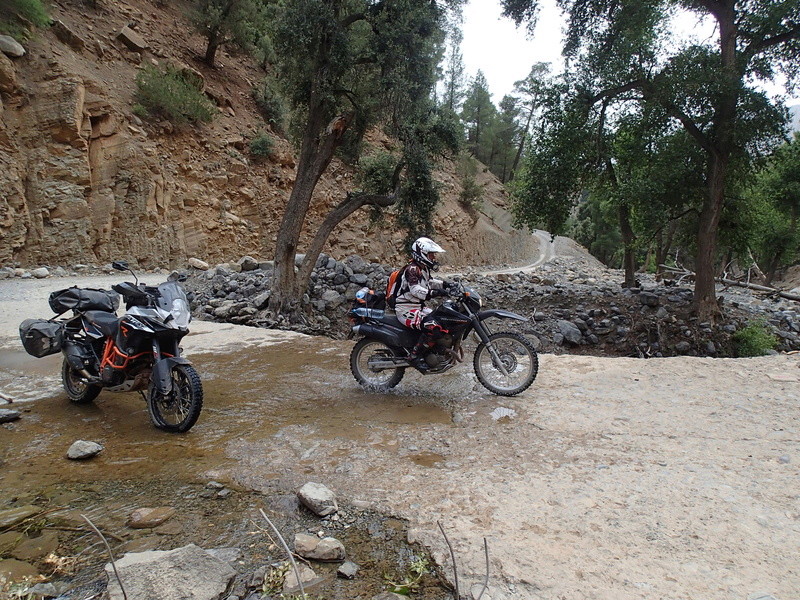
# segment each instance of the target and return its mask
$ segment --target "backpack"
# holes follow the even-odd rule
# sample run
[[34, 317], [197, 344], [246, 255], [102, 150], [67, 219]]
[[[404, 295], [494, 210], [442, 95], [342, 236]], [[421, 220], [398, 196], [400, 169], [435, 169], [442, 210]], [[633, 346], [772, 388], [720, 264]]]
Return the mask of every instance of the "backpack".
[[395, 270], [390, 274], [388, 279], [385, 297], [386, 304], [392, 309], [394, 310], [397, 298], [400, 294], [402, 284], [405, 271], [408, 265], [407, 265], [399, 269]]

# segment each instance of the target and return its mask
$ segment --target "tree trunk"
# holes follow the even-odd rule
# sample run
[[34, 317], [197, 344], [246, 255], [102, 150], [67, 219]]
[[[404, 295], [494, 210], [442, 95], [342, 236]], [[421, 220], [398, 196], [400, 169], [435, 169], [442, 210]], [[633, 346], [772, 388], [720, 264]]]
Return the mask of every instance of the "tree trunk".
[[208, 65], [213, 67], [214, 65], [216, 53], [220, 45], [220, 41], [219, 30], [213, 29], [208, 36], [208, 42], [204, 58], [204, 62]]
[[623, 262], [624, 274], [624, 287], [636, 287], [635, 269], [636, 271], [634, 246], [635, 242], [635, 235], [630, 222], [630, 208], [625, 202], [621, 202], [619, 206], [618, 213], [624, 250]]
[[[321, 176], [327, 168], [347, 129], [352, 121], [354, 114], [335, 118], [323, 132], [321, 110], [309, 113], [309, 118], [302, 142], [295, 183], [284, 213], [276, 241], [275, 262], [269, 308], [294, 320], [299, 316], [300, 302], [309, 280], [298, 276], [295, 271], [295, 259], [302, 230], [314, 190]], [[310, 274], [312, 269], [302, 269]]]
[[697, 235], [696, 277], [694, 295], [694, 302], [698, 317], [702, 320], [715, 320], [720, 312], [716, 297], [714, 265], [717, 242], [717, 230], [724, 204], [729, 162], [735, 143], [733, 132], [737, 113], [737, 104], [742, 77], [737, 60], [736, 40], [737, 36], [735, 2], [729, 2], [720, 7], [715, 16], [719, 25], [722, 88], [714, 105], [713, 129], [714, 135], [707, 150], [709, 161], [708, 190], [700, 216]]
[[532, 103], [527, 119], [526, 124], [522, 131], [520, 142], [510, 171], [509, 181], [513, 180], [517, 170], [520, 159], [522, 155], [525, 144], [534, 112], [534, 104]]

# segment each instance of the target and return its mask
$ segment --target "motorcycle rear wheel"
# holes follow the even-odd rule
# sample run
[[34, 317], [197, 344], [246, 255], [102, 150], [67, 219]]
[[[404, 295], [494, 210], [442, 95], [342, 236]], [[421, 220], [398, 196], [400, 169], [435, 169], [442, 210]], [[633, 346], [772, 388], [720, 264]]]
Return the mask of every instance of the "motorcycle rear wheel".
[[70, 401], [75, 404], [87, 404], [93, 401], [100, 393], [102, 386], [94, 384], [90, 384], [86, 382], [84, 377], [71, 366], [65, 357], [62, 363], [62, 383]]
[[[482, 385], [494, 394], [505, 396], [513, 396], [522, 392], [532, 384], [538, 374], [538, 357], [532, 343], [522, 335], [511, 332], [499, 332], [489, 336], [488, 344], [481, 343], [475, 351], [473, 362], [475, 374]], [[508, 375], [504, 375], [495, 363], [490, 351], [489, 345], [495, 349], [502, 364]]]
[[152, 423], [158, 428], [171, 433], [180, 433], [185, 432], [192, 428], [199, 418], [203, 403], [203, 390], [199, 375], [191, 365], [177, 364], [172, 367], [170, 374], [172, 381], [172, 389], [167, 395], [159, 394], [151, 382], [147, 400], [148, 409]]
[[406, 368], [400, 367], [393, 369], [374, 370], [369, 367], [369, 359], [374, 356], [385, 357], [395, 356], [394, 351], [382, 342], [368, 338], [361, 338], [356, 344], [351, 352], [350, 359], [351, 372], [359, 384], [372, 390], [385, 391], [394, 387], [402, 380]]

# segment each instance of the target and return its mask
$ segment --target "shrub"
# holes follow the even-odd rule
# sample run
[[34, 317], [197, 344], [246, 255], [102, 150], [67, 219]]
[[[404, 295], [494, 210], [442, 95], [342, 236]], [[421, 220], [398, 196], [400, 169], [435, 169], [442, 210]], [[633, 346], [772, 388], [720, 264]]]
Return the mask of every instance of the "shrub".
[[767, 354], [769, 350], [774, 350], [779, 340], [770, 332], [769, 327], [763, 319], [759, 319], [750, 323], [745, 327], [736, 332], [732, 337], [734, 344], [736, 355], [739, 357], [748, 357], [761, 356]]
[[276, 133], [281, 134], [285, 133], [287, 109], [285, 101], [277, 90], [272, 78], [266, 78], [260, 87], [253, 87], [253, 97], [260, 112], [267, 124], [269, 124]]
[[23, 39], [28, 37], [24, 24], [29, 23], [37, 27], [44, 27], [50, 25], [50, 18], [46, 9], [41, 0], [1, 0], [0, 5], [0, 33]]
[[481, 207], [483, 194], [483, 187], [477, 183], [476, 177], [478, 169], [477, 161], [473, 157], [466, 154], [460, 154], [456, 167], [456, 172], [460, 180], [462, 190], [459, 196], [459, 201], [468, 211], [472, 212]]
[[182, 125], [191, 122], [210, 122], [215, 114], [215, 109], [212, 103], [189, 81], [175, 67], [168, 67], [163, 71], [151, 66], [147, 66], [139, 72], [136, 79], [137, 89], [135, 97], [138, 104], [134, 108], [134, 112], [139, 116], [149, 116], [158, 115], [178, 125]]
[[271, 156], [273, 151], [273, 140], [269, 135], [263, 132], [259, 132], [249, 143], [249, 147], [251, 155], [261, 158], [267, 158]]

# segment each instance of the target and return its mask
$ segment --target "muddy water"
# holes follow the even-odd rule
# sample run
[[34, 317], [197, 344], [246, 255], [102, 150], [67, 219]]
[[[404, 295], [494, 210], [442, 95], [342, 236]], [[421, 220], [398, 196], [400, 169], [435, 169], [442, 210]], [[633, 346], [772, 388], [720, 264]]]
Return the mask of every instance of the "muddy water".
[[[118, 538], [117, 551], [164, 549], [191, 542], [208, 547], [240, 544], [260, 531], [256, 506], [273, 507], [291, 530], [291, 520], [309, 517], [297, 509], [292, 491], [328, 462], [332, 472], [362, 457], [361, 450], [399, 452], [397, 440], [385, 437], [384, 432], [398, 428], [413, 439], [415, 431], [453, 427], [446, 376], [439, 378], [438, 395], [430, 396], [425, 378], [411, 374], [394, 393], [374, 394], [361, 390], [348, 371], [350, 344], [317, 338], [303, 338], [267, 347], [245, 347], [227, 354], [195, 354], [190, 357], [201, 375], [206, 399], [199, 423], [186, 435], [165, 434], [151, 426], [144, 401], [137, 393], [115, 394], [104, 391], [92, 405], [72, 405], [66, 398], [59, 381], [60, 356], [35, 359], [13, 348], [0, 349], [0, 391], [23, 401], [12, 406], [23, 412], [22, 419], [0, 430], [0, 508], [30, 502], [49, 505], [56, 515], [73, 508], [84, 512]], [[402, 523], [377, 514], [343, 508], [344, 522], [327, 524], [365, 564], [380, 565], [378, 579], [364, 584], [379, 592], [382, 574], [414, 558], [405, 542]], [[188, 516], [181, 520], [181, 531], [171, 537], [134, 532], [123, 525], [135, 507], [173, 505]], [[62, 551], [83, 556], [83, 567], [94, 556], [94, 574], [102, 560], [99, 548], [91, 536], [82, 535], [63, 544]], [[68, 447], [78, 438], [100, 442], [106, 449], [91, 461], [77, 462], [64, 459]], [[441, 454], [409, 447], [401, 459], [425, 468], [438, 468], [444, 459]], [[222, 482], [237, 492], [224, 502], [208, 499], [203, 485], [212, 478]], [[447, 598], [435, 581], [428, 581], [424, 598]], [[449, 383], [451, 393], [469, 393], [457, 375]], [[250, 543], [260, 557], [269, 553], [262, 543]], [[348, 597], [354, 591], [336, 592], [330, 587], [331, 598]], [[311, 531], [321, 525], [314, 518], [303, 525]], [[292, 450], [288, 453], [271, 451], [276, 448]], [[258, 562], [251, 554], [247, 564]]]

